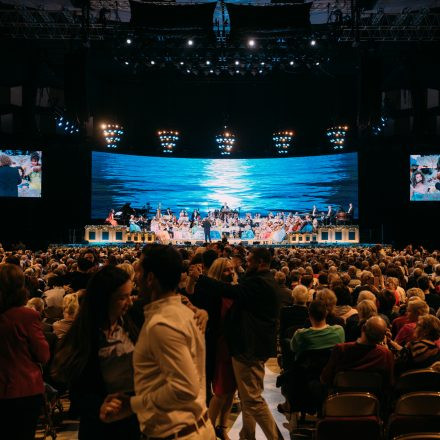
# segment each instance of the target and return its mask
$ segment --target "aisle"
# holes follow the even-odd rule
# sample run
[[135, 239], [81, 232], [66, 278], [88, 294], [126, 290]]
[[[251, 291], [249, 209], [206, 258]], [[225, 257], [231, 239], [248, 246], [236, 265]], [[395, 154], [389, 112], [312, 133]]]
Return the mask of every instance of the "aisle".
[[[275, 386], [278, 373], [273, 372], [266, 366], [265, 370], [264, 391], [263, 395], [266, 401], [285, 440], [289, 440], [290, 436], [288, 430], [282, 426], [287, 421], [284, 415], [278, 412], [277, 407], [278, 403], [284, 402], [284, 398], [281, 394], [280, 389]], [[240, 413], [228, 434], [231, 440], [239, 440], [239, 433], [242, 426], [242, 418]], [[266, 438], [257, 424], [256, 436], [256, 440], [266, 440]]]

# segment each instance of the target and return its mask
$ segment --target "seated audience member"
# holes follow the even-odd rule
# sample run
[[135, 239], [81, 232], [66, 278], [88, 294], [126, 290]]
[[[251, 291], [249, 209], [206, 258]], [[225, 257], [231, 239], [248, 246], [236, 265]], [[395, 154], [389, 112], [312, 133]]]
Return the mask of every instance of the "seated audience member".
[[374, 302], [376, 302], [376, 296], [374, 293], [365, 290], [360, 292], [357, 300], [357, 304], [364, 300], [370, 300]]
[[53, 332], [58, 338], [62, 338], [67, 332], [70, 328], [76, 316], [79, 307], [78, 296], [75, 292], [71, 294], [67, 294], [63, 299], [63, 319], [60, 320], [53, 323]]
[[289, 307], [280, 308], [280, 337], [283, 338], [291, 337], [296, 329], [304, 327], [306, 321], [308, 317], [307, 301], [308, 299], [308, 288], [302, 285], [298, 285], [292, 290], [293, 305]]
[[416, 288], [418, 287], [418, 278], [423, 275], [423, 270], [420, 268], [414, 268], [413, 272], [412, 273], [408, 278], [407, 287], [407, 289]]
[[72, 290], [76, 292], [77, 291], [86, 288], [89, 280], [91, 276], [91, 272], [94, 267], [94, 263], [91, 258], [86, 258], [83, 256], [78, 258], [77, 263], [77, 270], [70, 273], [68, 278], [69, 284]]
[[357, 314], [357, 310], [351, 306], [352, 304], [352, 298], [348, 287], [347, 287], [342, 284], [338, 284], [333, 287], [333, 290], [337, 298], [337, 302], [335, 310], [335, 314], [339, 317], [344, 320], [344, 323], [346, 323], [348, 318], [356, 314]]
[[436, 362], [440, 361], [440, 320], [436, 317], [428, 314], [419, 317], [418, 321], [414, 330], [413, 339], [403, 347], [388, 337], [387, 342], [389, 347], [397, 352], [396, 367], [400, 372], [411, 369], [429, 368]]
[[50, 318], [57, 319], [62, 317], [63, 299], [66, 292], [63, 287], [63, 279], [56, 275], [51, 274], [51, 276], [48, 276], [47, 282], [49, 289], [44, 292], [43, 298], [46, 304], [46, 315]]
[[435, 314], [440, 307], [440, 295], [436, 291], [432, 282], [428, 276], [424, 275], [419, 277], [417, 281], [419, 288], [424, 292], [425, 296], [425, 300], [429, 307], [430, 307], [434, 310]]
[[286, 285], [286, 275], [281, 271], [277, 271], [275, 274], [274, 278], [277, 283], [278, 283], [279, 287], [278, 291], [279, 295], [280, 307], [284, 307], [291, 306], [293, 303], [292, 292]]
[[424, 301], [420, 300], [409, 301], [407, 308], [408, 323], [402, 326], [402, 327], [397, 334], [395, 340], [399, 345], [404, 345], [408, 342], [412, 340], [414, 331], [419, 317], [424, 315], [429, 314], [429, 306]]
[[318, 291], [316, 295], [316, 299], [324, 302], [326, 306], [327, 312], [326, 321], [330, 326], [335, 325], [339, 325], [343, 327], [345, 326], [345, 320], [337, 316], [335, 311], [337, 302], [337, 298], [334, 292], [329, 289], [325, 288]]
[[25, 277], [20, 267], [12, 264], [0, 264], [0, 396], [0, 412], [2, 420], [1, 429], [7, 439], [33, 440], [39, 415], [43, 404], [44, 385], [41, 368], [41, 364], [48, 362], [50, 355], [49, 346], [41, 329], [39, 313], [32, 309], [24, 306], [26, 302], [27, 291], [25, 287]]
[[308, 301], [306, 302], [310, 303], [314, 298], [315, 291], [314, 286], [314, 280], [313, 275], [307, 274], [303, 274], [305, 275], [302, 275], [300, 280], [300, 284], [304, 286], [308, 289]]
[[313, 300], [309, 307], [309, 318], [311, 323], [311, 327], [297, 330], [293, 336], [291, 342], [291, 349], [295, 354], [295, 360], [304, 352], [310, 350], [314, 350], [330, 348], [339, 343], [344, 342], [344, 331], [342, 327], [338, 325], [329, 326], [326, 322], [327, 310], [326, 305], [324, 302], [317, 300]]
[[408, 302], [419, 299], [423, 301], [425, 300], [425, 296], [422, 290], [418, 288], [410, 288], [406, 293], [406, 302], [399, 308], [399, 312], [400, 316], [396, 318], [392, 322], [392, 327], [391, 331], [394, 339], [397, 334], [402, 327], [409, 322], [408, 318], [407, 309]]
[[[347, 342], [356, 341], [361, 335], [361, 331], [362, 327], [369, 318], [378, 314], [377, 309], [375, 302], [368, 300], [363, 300], [357, 304], [356, 308], [359, 314], [353, 316], [347, 320], [345, 328], [345, 338]], [[355, 318], [357, 319], [350, 319]]]
[[290, 278], [291, 284], [290, 286], [292, 290], [298, 285], [300, 285], [300, 282], [301, 276], [298, 270], [292, 270], [290, 274]]
[[356, 305], [358, 296], [361, 291], [366, 290], [370, 291], [375, 294], [379, 293], [378, 292], [378, 290], [374, 285], [374, 278], [373, 274], [369, 271], [363, 271], [360, 277], [360, 285], [357, 286], [354, 290], [352, 294], [352, 300], [355, 305]]
[[398, 317], [398, 314], [394, 311], [397, 310], [396, 304], [395, 293], [388, 289], [384, 289], [377, 295], [377, 299], [378, 313], [384, 318], [388, 325], [396, 318]]
[[331, 386], [337, 373], [343, 371], [360, 371], [377, 372], [383, 375], [383, 383], [385, 388], [389, 387], [393, 382], [393, 378], [394, 360], [392, 352], [385, 346], [381, 345], [384, 340], [387, 330], [386, 322], [380, 316], [373, 316], [366, 321], [361, 330], [361, 336], [357, 341], [338, 344], [334, 347], [330, 360], [322, 372], [321, 377], [322, 383]]

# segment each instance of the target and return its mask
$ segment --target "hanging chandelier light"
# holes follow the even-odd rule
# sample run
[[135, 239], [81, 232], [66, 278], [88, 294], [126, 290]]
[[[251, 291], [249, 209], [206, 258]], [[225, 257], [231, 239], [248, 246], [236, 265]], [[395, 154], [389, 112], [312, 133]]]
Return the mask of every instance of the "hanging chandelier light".
[[345, 141], [348, 130], [348, 126], [344, 126], [340, 125], [342, 126], [337, 126], [331, 127], [327, 129], [327, 136], [334, 150], [341, 150], [343, 149], [345, 145]]
[[123, 126], [116, 124], [102, 124], [101, 128], [106, 144], [107, 148], [117, 148], [121, 139], [121, 138], [124, 133]]
[[179, 139], [179, 132], [174, 130], [159, 130], [158, 135], [160, 143], [162, 150], [162, 152], [167, 154], [171, 154], [173, 153], [177, 143]]
[[273, 140], [275, 148], [279, 154], [287, 154], [295, 136], [295, 132], [292, 130], [280, 130], [282, 131], [277, 131], [273, 133]]
[[219, 134], [216, 137], [216, 142], [219, 149], [221, 155], [230, 155], [233, 149], [236, 139], [235, 134], [226, 126], [225, 126], [223, 131]]

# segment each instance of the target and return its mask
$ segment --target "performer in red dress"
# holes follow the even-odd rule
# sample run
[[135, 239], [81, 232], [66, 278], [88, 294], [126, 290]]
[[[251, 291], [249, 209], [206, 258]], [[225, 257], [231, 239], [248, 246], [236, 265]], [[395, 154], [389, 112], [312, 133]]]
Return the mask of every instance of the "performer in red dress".
[[111, 209], [108, 215], [108, 216], [105, 221], [105, 224], [108, 224], [112, 226], [117, 226], [118, 224], [118, 223], [114, 218], [114, 209]]

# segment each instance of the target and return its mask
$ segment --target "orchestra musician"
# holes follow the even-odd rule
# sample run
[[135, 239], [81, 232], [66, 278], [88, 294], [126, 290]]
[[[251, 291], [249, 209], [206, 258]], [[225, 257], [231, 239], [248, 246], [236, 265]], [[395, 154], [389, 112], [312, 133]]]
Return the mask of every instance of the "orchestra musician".
[[351, 203], [349, 203], [349, 207], [347, 211], [347, 214], [349, 222], [352, 223], [354, 217], [354, 213], [353, 204]]
[[115, 213], [114, 209], [111, 209], [104, 223], [113, 226], [117, 226], [118, 224], [118, 222], [114, 219], [114, 215]]

